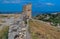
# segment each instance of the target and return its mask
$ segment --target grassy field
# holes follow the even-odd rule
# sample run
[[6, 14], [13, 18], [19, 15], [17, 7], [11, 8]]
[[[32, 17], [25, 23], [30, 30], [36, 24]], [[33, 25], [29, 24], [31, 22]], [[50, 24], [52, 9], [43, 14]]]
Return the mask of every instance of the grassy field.
[[8, 32], [9, 28], [10, 27], [7, 26], [3, 27], [2, 31], [1, 29], [0, 32], [0, 39], [8, 39]]
[[31, 34], [32, 38], [33, 39], [60, 39], [60, 31], [56, 28], [46, 23], [41, 22], [32, 20], [30, 20], [29, 23], [30, 27], [29, 25], [29, 30]]

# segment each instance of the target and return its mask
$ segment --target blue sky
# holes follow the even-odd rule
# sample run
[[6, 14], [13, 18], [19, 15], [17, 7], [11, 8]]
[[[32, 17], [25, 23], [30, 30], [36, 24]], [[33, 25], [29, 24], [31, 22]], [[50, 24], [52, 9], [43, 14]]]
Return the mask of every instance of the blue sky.
[[49, 12], [56, 11], [60, 11], [60, 0], [0, 0], [0, 11], [6, 12], [6, 11], [10, 12], [17, 11], [17, 12], [22, 11], [22, 7], [23, 5], [28, 3], [32, 3], [32, 11], [35, 12], [46, 12], [51, 11]]

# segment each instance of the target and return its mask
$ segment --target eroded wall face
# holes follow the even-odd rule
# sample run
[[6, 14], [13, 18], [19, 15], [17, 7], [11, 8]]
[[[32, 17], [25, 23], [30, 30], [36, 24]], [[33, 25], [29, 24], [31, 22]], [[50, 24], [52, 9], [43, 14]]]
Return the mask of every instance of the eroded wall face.
[[31, 14], [31, 10], [32, 12], [31, 7], [33, 5], [29, 4], [27, 6], [26, 4], [23, 8], [24, 13], [25, 13], [30, 19], [32, 15]]

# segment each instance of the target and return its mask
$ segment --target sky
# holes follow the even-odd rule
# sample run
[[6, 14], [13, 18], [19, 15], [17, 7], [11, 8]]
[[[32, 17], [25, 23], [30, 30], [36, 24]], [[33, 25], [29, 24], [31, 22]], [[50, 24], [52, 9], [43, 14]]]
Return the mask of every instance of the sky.
[[32, 12], [54, 12], [59, 11], [60, 13], [60, 0], [0, 0], [0, 11], [5, 12], [12, 12], [16, 11], [17, 12], [21, 12], [23, 7], [22, 6], [28, 3], [32, 3]]

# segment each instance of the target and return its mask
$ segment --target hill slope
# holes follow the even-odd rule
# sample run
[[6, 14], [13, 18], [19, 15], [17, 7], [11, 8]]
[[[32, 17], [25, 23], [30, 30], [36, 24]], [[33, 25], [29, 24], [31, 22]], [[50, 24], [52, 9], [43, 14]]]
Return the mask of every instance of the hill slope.
[[56, 28], [46, 23], [39, 21], [34, 20], [30, 20], [29, 22], [30, 28], [30, 30], [29, 28], [32, 38], [33, 39], [60, 39], [60, 31]]
[[47, 22], [49, 22], [54, 23], [52, 25], [56, 26], [60, 26], [60, 13], [51, 13], [49, 14], [42, 14], [38, 15], [35, 17], [33, 18], [40, 20]]

